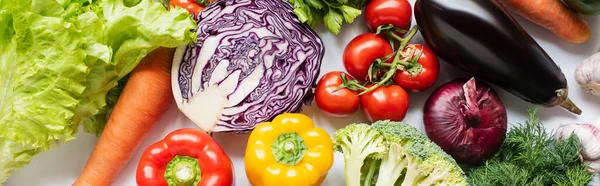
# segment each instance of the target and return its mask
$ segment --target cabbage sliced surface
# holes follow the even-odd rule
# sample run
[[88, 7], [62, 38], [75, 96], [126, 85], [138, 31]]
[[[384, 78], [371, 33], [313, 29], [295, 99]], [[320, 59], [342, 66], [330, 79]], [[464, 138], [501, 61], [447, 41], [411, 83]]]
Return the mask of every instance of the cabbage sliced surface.
[[208, 6], [199, 16], [197, 30], [197, 42], [191, 46], [181, 47], [176, 52], [172, 69], [173, 91], [178, 107], [190, 119], [203, 130], [211, 132], [246, 131], [253, 129], [258, 123], [269, 121], [277, 115], [286, 112], [299, 112], [303, 104], [312, 102], [312, 88], [318, 75], [324, 52], [322, 41], [317, 34], [306, 25], [301, 23], [293, 13], [293, 8], [284, 0], [222, 0]]

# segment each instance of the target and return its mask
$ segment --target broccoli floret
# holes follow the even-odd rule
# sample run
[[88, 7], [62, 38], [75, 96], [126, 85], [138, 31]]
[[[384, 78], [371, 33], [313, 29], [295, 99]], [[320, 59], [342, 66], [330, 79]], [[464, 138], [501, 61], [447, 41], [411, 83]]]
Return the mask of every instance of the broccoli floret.
[[361, 167], [363, 166], [363, 162], [368, 158], [379, 159], [384, 156], [387, 151], [385, 141], [381, 133], [366, 124], [352, 124], [344, 128], [337, 130], [333, 136], [334, 149], [339, 152], [343, 152], [344, 156], [345, 167], [344, 169], [347, 186], [361, 186]]
[[[424, 133], [409, 125], [400, 122], [378, 121], [371, 125], [363, 124], [353, 124], [334, 132], [334, 147], [336, 151], [344, 153], [346, 184], [350, 186], [370, 185], [381, 186], [423, 186], [436, 185], [459, 186], [468, 185], [465, 175], [452, 157], [445, 153], [442, 149], [427, 138]], [[364, 183], [360, 184], [363, 177]]]
[[442, 149], [427, 138], [422, 132], [411, 126], [400, 122], [378, 121], [371, 126], [381, 133], [384, 137], [388, 144], [389, 148], [387, 155], [382, 158], [377, 181], [375, 186], [392, 186], [399, 182], [401, 186], [408, 186], [417, 185], [421, 186], [434, 185], [468, 185], [464, 173], [460, 168], [452, 157], [445, 153]]

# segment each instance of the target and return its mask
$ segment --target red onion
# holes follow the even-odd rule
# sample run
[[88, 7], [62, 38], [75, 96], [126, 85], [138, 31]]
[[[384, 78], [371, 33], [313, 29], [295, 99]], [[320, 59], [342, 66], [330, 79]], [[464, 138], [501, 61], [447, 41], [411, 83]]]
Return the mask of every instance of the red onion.
[[471, 80], [459, 79], [447, 83], [437, 88], [428, 99], [424, 108], [424, 124], [427, 136], [455, 159], [457, 162], [467, 164], [475, 164], [480, 163], [487, 159], [492, 157], [499, 149], [505, 138], [507, 127], [507, 116], [505, 108], [503, 104], [493, 89], [487, 85], [472, 78]]

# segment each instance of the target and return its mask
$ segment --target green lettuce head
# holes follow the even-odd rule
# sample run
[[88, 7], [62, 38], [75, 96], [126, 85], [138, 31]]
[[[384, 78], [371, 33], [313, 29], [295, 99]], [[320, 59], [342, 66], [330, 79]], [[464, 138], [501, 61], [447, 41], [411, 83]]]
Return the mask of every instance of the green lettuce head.
[[123, 78], [132, 71], [142, 58], [157, 47], [175, 47], [193, 42], [195, 37], [195, 22], [185, 10], [178, 8], [168, 11], [161, 3], [150, 0], [127, 1], [119, 0], [0, 0], [0, 184], [6, 181], [13, 171], [28, 164], [34, 155], [74, 139], [73, 135], [81, 124], [86, 131], [98, 135], [106, 122], [106, 114], [117, 99], [121, 86], [125, 83]]

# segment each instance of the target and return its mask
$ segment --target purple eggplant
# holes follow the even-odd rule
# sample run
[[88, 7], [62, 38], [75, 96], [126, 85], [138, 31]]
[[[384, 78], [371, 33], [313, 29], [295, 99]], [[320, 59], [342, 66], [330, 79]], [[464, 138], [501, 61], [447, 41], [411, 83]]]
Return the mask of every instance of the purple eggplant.
[[568, 87], [566, 79], [561, 70], [545, 51], [537, 43], [517, 22], [497, 0], [417, 0], [415, 7], [415, 17], [425, 41], [437, 55], [445, 61], [476, 76], [479, 80], [496, 85], [510, 92], [523, 100], [548, 107], [560, 106], [576, 114], [581, 114], [581, 110], [568, 98]]

